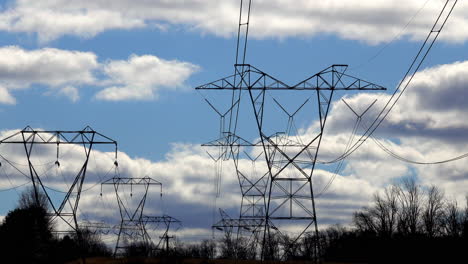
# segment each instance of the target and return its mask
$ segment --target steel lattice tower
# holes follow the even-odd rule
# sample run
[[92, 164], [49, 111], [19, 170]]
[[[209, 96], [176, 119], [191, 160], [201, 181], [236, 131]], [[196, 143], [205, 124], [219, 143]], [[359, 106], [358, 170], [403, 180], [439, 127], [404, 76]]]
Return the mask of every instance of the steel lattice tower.
[[[263, 217], [259, 215], [255, 222], [263, 225], [262, 259], [271, 259], [278, 251], [270, 242], [274, 240], [276, 235], [284, 235], [287, 229], [295, 228], [297, 232], [290, 244], [279, 250], [283, 256], [289, 255], [293, 245], [306, 233], [314, 232], [315, 242], [315, 262], [319, 261], [318, 229], [313, 184], [313, 177], [330, 107], [335, 91], [370, 90], [385, 90], [384, 87], [362, 80], [346, 74], [347, 65], [335, 64], [317, 73], [294, 85], [290, 85], [246, 63], [247, 44], [252, 0], [240, 0], [240, 11], [238, 28], [236, 56], [233, 75], [198, 87], [197, 90], [229, 92], [231, 99], [223, 105], [228, 111], [222, 114], [205, 98], [209, 105], [217, 112], [221, 119], [220, 129], [221, 139], [204, 145], [220, 147], [218, 160], [233, 159], [242, 194], [242, 201], [240, 219], [231, 219], [224, 216], [214, 227], [227, 230], [234, 228], [243, 229], [253, 223], [244, 221], [243, 207], [246, 196], [245, 188], [259, 190], [258, 194], [263, 196], [265, 207], [265, 213]], [[258, 153], [262, 154], [262, 161], [267, 169], [266, 181], [247, 181], [239, 166], [240, 155], [247, 148], [254, 149], [259, 146], [262, 151], [251, 151], [251, 154]], [[299, 132], [295, 123], [295, 118], [299, 113], [310, 117], [315, 115], [318, 124], [316, 131]], [[287, 117], [286, 127], [278, 128], [279, 116], [272, 112], [272, 107], [278, 107], [282, 115]], [[293, 94], [297, 97], [292, 102], [296, 105], [292, 108], [286, 106], [283, 96]], [[243, 138], [257, 138], [253, 144]], [[246, 132], [245, 127], [254, 131]], [[266, 189], [261, 185], [265, 183]]]
[[[115, 160], [114, 164], [117, 164], [117, 142], [102, 134], [93, 130], [89, 125], [80, 131], [49, 131], [35, 130], [28, 126], [26, 128], [12, 135], [0, 140], [0, 144], [16, 144], [23, 145], [27, 160], [30, 178], [33, 186], [36, 204], [39, 204], [39, 189], [45, 194], [52, 210], [50, 214], [52, 217], [51, 222], [56, 219], [60, 219], [80, 237], [79, 227], [77, 214], [84, 181], [85, 181], [89, 158], [93, 148], [97, 145], [111, 145], [115, 146]], [[55, 165], [60, 168], [60, 145], [80, 145], [83, 147], [85, 158], [80, 169], [63, 198], [57, 206], [49, 194], [47, 187], [43, 182], [42, 177], [37, 171], [32, 161], [36, 158], [34, 155], [34, 150], [47, 154], [46, 149], [38, 147], [51, 146], [56, 148], [56, 158]], [[65, 230], [60, 232], [70, 232]]]
[[[305, 226], [293, 240], [293, 244], [313, 227], [315, 236], [318, 240], [318, 232], [312, 179], [323, 134], [334, 92], [338, 90], [382, 90], [386, 88], [345, 74], [347, 65], [333, 65], [322, 71], [294, 85], [289, 85], [270, 75], [246, 63], [247, 39], [249, 30], [251, 6], [251, 0], [240, 0], [241, 5], [238, 28], [236, 56], [233, 75], [198, 87], [197, 90], [226, 91], [231, 92], [231, 99], [225, 114], [220, 114], [207, 99], [207, 101], [221, 117], [220, 133], [224, 135], [214, 144], [207, 144], [213, 146], [218, 145], [222, 150], [223, 159], [233, 158], [243, 197], [242, 204], [244, 204], [245, 194], [243, 181], [246, 177], [240, 173], [238, 164], [241, 147], [251, 147], [259, 145], [262, 149], [263, 159], [268, 169], [268, 178], [266, 191], [265, 214], [262, 222], [263, 226], [262, 259], [268, 258], [273, 252], [269, 250], [266, 242], [271, 240], [273, 231], [281, 233], [277, 226], [281, 221], [300, 221], [305, 222]], [[318, 115], [319, 127], [314, 135], [300, 136], [291, 129], [296, 114], [307, 104], [311, 104], [308, 99], [304, 102], [298, 102], [295, 112], [289, 112], [277, 99], [272, 99], [288, 117], [286, 130], [276, 131], [269, 131], [268, 127], [274, 119], [268, 116], [268, 99], [267, 94], [273, 92], [304, 94], [303, 98], [309, 98], [315, 101], [315, 110], [308, 109], [307, 115]], [[244, 137], [239, 130], [243, 123], [238, 120], [246, 117], [244, 113], [240, 118], [239, 113], [248, 104], [251, 109], [249, 118], [254, 120], [253, 126], [259, 139], [259, 143], [251, 144], [238, 140]], [[227, 219], [222, 219], [218, 227], [224, 226]], [[285, 248], [283, 253], [287, 254], [290, 249]], [[250, 185], [256, 188], [258, 182]], [[292, 136], [296, 136], [299, 140], [293, 140]], [[248, 99], [243, 99], [246, 93]], [[316, 250], [318, 252], [318, 242]]]
[[[162, 197], [162, 183], [146, 176], [142, 178], [132, 178], [114, 177], [106, 181], [101, 184], [101, 196], [103, 186], [107, 185], [111, 185], [114, 189], [121, 219], [120, 224], [111, 228], [117, 231], [117, 240], [114, 252], [114, 257], [123, 255], [128, 248], [134, 245], [139, 243], [152, 251], [161, 249], [161, 243], [165, 241], [165, 250], [168, 250], [168, 242], [171, 237], [168, 233], [171, 227], [175, 225], [180, 225], [180, 221], [168, 215], [158, 216], [149, 216], [144, 214], [144, 210], [150, 186], [160, 186], [160, 194]], [[134, 208], [130, 208], [130, 206], [125, 204], [125, 193], [129, 190], [122, 190], [123, 186], [130, 186], [130, 196], [133, 196], [133, 190], [134, 186], [143, 188], [138, 190], [144, 192], [139, 198], [138, 205]], [[164, 224], [163, 234], [160, 238], [159, 242], [156, 246], [147, 230], [150, 224], [157, 227], [161, 224]], [[101, 228], [101, 226], [96, 224], [91, 224], [90, 228]]]
[[[261, 147], [258, 143], [252, 143], [240, 137], [226, 132], [222, 132], [223, 137], [208, 143], [202, 145], [205, 147], [215, 147], [219, 150], [216, 158], [209, 154], [217, 163], [232, 158], [242, 197], [240, 207], [239, 218], [231, 218], [220, 208], [220, 213], [221, 219], [212, 226], [212, 228], [224, 231], [227, 239], [234, 240], [233, 245], [237, 257], [242, 258], [255, 258], [259, 250], [260, 234], [263, 230], [265, 217], [266, 205], [265, 195], [268, 183], [268, 174], [258, 170], [256, 164], [262, 155], [262, 152], [253, 157], [249, 154], [247, 150], [257, 149]], [[246, 159], [251, 163], [245, 167], [238, 163], [242, 159]], [[236, 232], [236, 238], [232, 237], [232, 232]]]

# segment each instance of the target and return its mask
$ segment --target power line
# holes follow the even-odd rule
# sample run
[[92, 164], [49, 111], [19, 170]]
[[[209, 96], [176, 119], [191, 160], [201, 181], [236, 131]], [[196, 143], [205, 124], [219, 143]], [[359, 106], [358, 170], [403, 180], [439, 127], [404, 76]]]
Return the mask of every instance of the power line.
[[28, 182], [26, 182], [22, 184], [15, 186], [13, 186], [9, 188], [4, 189], [0, 189], [0, 192], [10, 191], [13, 190], [17, 190], [17, 189], [22, 187], [30, 183], [30, 181]]
[[353, 71], [353, 70], [361, 68], [364, 65], [370, 62], [376, 58], [387, 48], [400, 37], [407, 28], [413, 21], [418, 15], [425, 7], [429, 1], [430, 0], [426, 0], [425, 2], [417, 11], [398, 33], [378, 51], [365, 62], [362, 63], [357, 66], [353, 67], [350, 68], [349, 71]]
[[[448, 3], [452, 0], [447, 0], [429, 33], [407, 71], [392, 95], [376, 118], [357, 142], [352, 146], [348, 152], [332, 161], [322, 162], [325, 163], [333, 163], [347, 157], [357, 150], [375, 131], [385, 119], [401, 97], [404, 92], [408, 87], [411, 82], [430, 51], [451, 14], [458, 0], [455, 0], [452, 6], [443, 20], [442, 24], [436, 29], [442, 16], [446, 10]], [[433, 34], [436, 34], [430, 42], [429, 40]], [[396, 96], [396, 100], [392, 101]]]
[[[327, 183], [317, 195], [314, 196], [317, 198], [324, 194], [329, 188], [334, 181], [336, 177], [340, 172], [341, 170], [345, 159], [341, 159], [343, 160], [340, 160], [333, 174], [333, 175]], [[346, 152], [350, 146], [355, 136], [360, 122], [360, 118], [358, 118], [353, 128], [353, 131], [348, 141], [344, 151], [346, 154]]]

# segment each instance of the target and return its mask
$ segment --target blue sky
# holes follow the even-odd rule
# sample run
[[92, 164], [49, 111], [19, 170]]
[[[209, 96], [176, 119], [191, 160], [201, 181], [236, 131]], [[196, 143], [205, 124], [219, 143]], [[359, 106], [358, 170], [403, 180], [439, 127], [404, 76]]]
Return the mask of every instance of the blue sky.
[[[217, 137], [217, 117], [193, 88], [231, 74], [233, 70], [238, 1], [132, 1], [128, 0], [110, 1], [35, 1], [1, 1], [0, 23], [0, 111], [2, 136], [29, 125], [38, 129], [78, 130], [88, 125], [119, 142], [122, 160], [122, 174], [139, 177], [149, 174], [167, 185], [169, 212], [186, 222], [186, 234], [207, 234], [211, 222], [212, 176], [210, 161], [198, 145]], [[390, 94], [399, 82], [445, 1], [322, 1], [313, 5], [308, 1], [297, 1], [296, 6], [284, 6], [284, 1], [254, 1], [247, 57], [247, 62], [287, 82], [295, 83], [333, 64], [349, 64], [348, 74], [385, 86]], [[377, 135], [397, 152], [415, 159], [436, 160], [452, 157], [467, 151], [466, 136], [454, 137], [466, 132], [468, 127], [459, 116], [468, 110], [458, 98], [467, 98], [468, 48], [467, 44], [468, 5], [461, 1], [423, 66], [427, 71], [414, 81], [414, 86]], [[381, 152], [373, 145], [368, 144], [348, 162], [322, 208], [337, 207], [327, 212], [323, 209], [325, 224], [349, 223], [351, 211], [365, 204], [369, 197], [399, 177], [415, 173], [425, 185], [443, 182], [444, 190], [455, 199], [461, 199], [468, 184], [465, 174], [468, 169], [462, 162], [427, 168], [415, 167], [395, 161]], [[324, 155], [334, 156], [338, 139], [350, 132], [354, 121], [336, 97], [329, 128], [330, 140]], [[238, 198], [235, 179], [226, 179], [226, 193], [221, 202], [232, 212], [236, 212]], [[387, 96], [349, 93], [346, 97], [359, 106], [377, 97], [381, 108]], [[9, 192], [2, 197], [1, 216], [14, 206], [15, 192]], [[171, 208], [188, 208], [199, 215], [194, 219]], [[423, 104], [439, 98], [440, 106]], [[348, 211], [338, 209], [354, 200]], [[22, 156], [9, 149], [3, 155]], [[11, 183], [2, 180], [2, 188], [9, 188]], [[325, 181], [329, 176], [325, 167], [322, 173]], [[95, 175], [102, 172], [96, 161]], [[313, 127], [313, 119], [302, 127]], [[90, 184], [98, 179], [90, 176]], [[368, 164], [380, 164], [375, 169]]]

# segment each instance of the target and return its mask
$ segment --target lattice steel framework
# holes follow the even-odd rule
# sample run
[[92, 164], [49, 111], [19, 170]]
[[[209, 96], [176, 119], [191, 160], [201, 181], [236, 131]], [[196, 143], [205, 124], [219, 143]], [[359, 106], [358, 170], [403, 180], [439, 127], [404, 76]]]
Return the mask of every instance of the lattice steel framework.
[[168, 232], [172, 229], [174, 231], [178, 230], [182, 225], [182, 221], [168, 215], [163, 215], [161, 216], [143, 216], [142, 220], [145, 227], [146, 226], [152, 226], [155, 230], [162, 226], [162, 233], [159, 237], [159, 241], [155, 248], [156, 249], [168, 253], [170, 249], [170, 240], [176, 238]]
[[116, 227], [102, 221], [98, 221], [82, 220], [79, 225], [82, 230], [86, 230], [94, 234], [100, 234], [107, 235]]
[[[149, 229], [155, 230], [157, 229], [162, 231], [159, 242], [152, 250], [162, 250], [169, 251], [169, 241], [175, 237], [170, 234], [171, 228], [176, 230], [182, 226], [181, 221], [173, 217], [167, 215], [157, 216], [149, 216], [143, 215], [141, 218], [141, 225], [137, 226], [128, 226], [124, 228], [124, 231], [130, 230], [137, 234], [141, 234], [141, 227], [143, 226], [145, 231]], [[106, 235], [113, 233], [119, 236], [119, 233], [124, 233], [120, 230], [122, 229], [121, 224], [117, 225], [111, 225], [105, 222], [101, 221], [95, 221], [85, 220], [80, 222], [80, 228], [89, 232], [93, 234]], [[146, 239], [150, 237], [149, 235], [145, 235]], [[134, 234], [129, 234], [132, 236]]]
[[[121, 256], [130, 247], [132, 243], [141, 243], [146, 247], [152, 250], [161, 249], [161, 243], [165, 242], [166, 250], [169, 245], [169, 239], [172, 238], [168, 233], [171, 227], [182, 224], [179, 220], [167, 215], [159, 216], [149, 216], [144, 214], [144, 210], [150, 186], [156, 185], [160, 187], [160, 194], [162, 197], [162, 184], [158, 181], [146, 176], [142, 178], [131, 178], [115, 177], [106, 181], [101, 184], [101, 196], [103, 186], [108, 185], [113, 186], [118, 204], [121, 220], [119, 225], [112, 227], [117, 234], [117, 240], [114, 252], [114, 256]], [[133, 196], [133, 190], [134, 186], [141, 186], [143, 193], [139, 199], [138, 205], [134, 208], [130, 208], [130, 206], [124, 204], [126, 190], [121, 189], [122, 186], [130, 186], [130, 196]], [[156, 246], [147, 230], [149, 226], [156, 228], [163, 225], [163, 234], [160, 238], [159, 242]]]
[[[0, 140], [0, 144], [18, 144], [23, 145], [27, 160], [30, 177], [33, 186], [36, 204], [39, 204], [39, 189], [45, 194], [52, 210], [52, 221], [57, 218], [62, 220], [80, 237], [77, 215], [78, 208], [84, 181], [85, 181], [89, 158], [93, 148], [97, 145], [115, 145], [115, 160], [114, 164], [117, 165], [117, 142], [114, 140], [94, 130], [88, 126], [79, 131], [51, 131], [35, 130], [28, 125], [26, 128], [12, 135]], [[56, 146], [56, 158], [55, 165], [59, 167], [60, 149], [60, 145], [82, 145], [85, 156], [83, 163], [64, 197], [57, 206], [49, 194], [48, 189], [44, 184], [32, 161], [34, 158], [33, 153], [34, 147], [39, 145], [43, 146], [48, 145]]]
[[[197, 87], [200, 90], [227, 90], [232, 92], [232, 104], [229, 108], [231, 112], [227, 133], [228, 137], [221, 145], [229, 148], [234, 158], [239, 152], [238, 136], [233, 137], [238, 129], [238, 114], [244, 92], [248, 95], [247, 102], [253, 111], [250, 117], [254, 119], [259, 138], [264, 160], [268, 168], [268, 187], [266, 191], [266, 211], [263, 223], [264, 227], [264, 236], [262, 246], [262, 258], [268, 258], [269, 252], [266, 241], [271, 238], [273, 230], [281, 232], [278, 227], [282, 221], [300, 221], [305, 222], [304, 226], [293, 239], [294, 243], [312, 228], [318, 238], [318, 231], [312, 178], [331, 102], [335, 91], [367, 90], [385, 90], [384, 87], [356, 78], [345, 73], [347, 65], [333, 65], [318, 73], [294, 85], [289, 85], [270, 75], [248, 64], [236, 64], [234, 75]], [[270, 92], [292, 92], [292, 91], [305, 93], [303, 98], [316, 98], [316, 110], [309, 113], [318, 115], [319, 131], [312, 135], [303, 135], [297, 137], [291, 127], [295, 114], [303, 110], [304, 105], [310, 104], [309, 99], [304, 102], [299, 102], [297, 110], [291, 114], [274, 98], [273, 102], [288, 115], [288, 123], [286, 131], [279, 131], [268, 136], [265, 132], [269, 124], [265, 122], [266, 95]], [[287, 254], [290, 249], [285, 247], [282, 253]]]
[[[292, 240], [291, 246], [313, 227], [316, 239], [318, 239], [318, 231], [312, 180], [330, 106], [335, 91], [367, 90], [385, 90], [384, 87], [362, 80], [346, 74], [347, 65], [335, 64], [294, 85], [290, 85], [246, 63], [247, 44], [252, 0], [240, 0], [240, 9], [234, 75], [197, 87], [196, 90], [229, 91], [231, 95], [230, 105], [224, 106], [229, 110], [222, 114], [207, 100], [208, 104], [220, 115], [220, 139], [205, 145], [220, 147], [218, 160], [233, 159], [243, 198], [241, 208], [240, 219], [231, 219], [223, 212], [221, 221], [213, 226], [228, 232], [236, 227], [241, 229], [253, 223], [244, 220], [243, 204], [248, 190], [258, 190], [257, 194], [263, 198], [265, 211], [264, 216], [258, 214], [254, 222], [263, 224], [262, 259], [269, 259], [273, 253], [273, 249], [269, 247], [275, 232], [281, 233], [277, 226], [283, 221], [296, 222], [303, 221], [304, 226]], [[278, 131], [269, 131], [268, 127], [277, 122], [276, 116], [268, 116], [269, 96], [273, 93], [301, 93], [301, 99], [294, 112], [289, 112], [285, 106], [273, 97], [272, 103], [279, 108], [288, 118], [286, 129]], [[261, 153], [267, 168], [266, 177], [266, 181], [248, 181], [249, 177], [240, 171], [239, 160], [241, 151], [245, 152], [250, 160], [257, 160], [258, 156], [253, 159], [243, 150], [250, 147], [252, 149], [261, 146], [261, 151], [253, 151], [249, 153]], [[294, 119], [297, 114], [306, 111], [307, 116], [318, 115], [318, 131], [310, 133], [299, 133], [294, 124]], [[248, 124], [239, 119], [253, 119], [255, 130], [259, 141], [253, 144], [243, 138], [253, 135], [243, 135], [238, 127]], [[251, 108], [250, 116], [238, 114], [242, 108]], [[316, 240], [316, 261], [318, 261], [319, 244]], [[305, 105], [311, 105], [315, 100], [315, 106], [307, 111]], [[287, 247], [282, 250], [285, 256], [291, 249]], [[248, 99], [243, 99], [246, 93]], [[265, 183], [265, 188], [260, 184]]]
[[[268, 182], [268, 173], [258, 172], [255, 165], [262, 154], [260, 153], [253, 157], [249, 153], [250, 150], [261, 147], [260, 143], [252, 143], [242, 138], [227, 132], [222, 132], [223, 137], [202, 145], [205, 147], [216, 147], [220, 156], [214, 159], [212, 154], [209, 155], [217, 162], [232, 158], [235, 169], [242, 197], [240, 208], [239, 218], [233, 219], [228, 216], [224, 211], [220, 209], [220, 213], [221, 219], [211, 227], [215, 229], [224, 231], [227, 239], [234, 240], [234, 253], [237, 255], [241, 242], [249, 253], [249, 256], [255, 256], [259, 250], [260, 235], [264, 227], [265, 211], [265, 195]], [[249, 159], [249, 166], [241, 166], [239, 162], [241, 158]], [[232, 236], [233, 230], [237, 234], [235, 238]], [[222, 173], [218, 170], [217, 173]]]

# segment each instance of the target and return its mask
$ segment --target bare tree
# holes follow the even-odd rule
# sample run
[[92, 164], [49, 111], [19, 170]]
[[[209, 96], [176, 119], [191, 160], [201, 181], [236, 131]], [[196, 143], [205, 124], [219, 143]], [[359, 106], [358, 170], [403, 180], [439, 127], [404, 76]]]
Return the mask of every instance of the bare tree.
[[433, 237], [439, 235], [442, 231], [444, 211], [444, 193], [437, 187], [433, 185], [428, 189], [427, 194], [427, 202], [424, 209], [422, 216], [424, 231], [429, 237]]
[[353, 220], [354, 224], [359, 232], [372, 233], [378, 234], [378, 229], [373, 217], [372, 216], [370, 212], [371, 209], [369, 207], [365, 207], [361, 210], [363, 211], [358, 211], [354, 213]]
[[236, 259], [241, 259], [245, 260], [250, 259], [255, 259], [256, 254], [255, 249], [256, 251], [255, 245], [252, 245], [252, 244], [248, 237], [242, 236], [243, 235], [238, 235], [235, 246], [236, 255]]
[[285, 234], [280, 237], [280, 243], [284, 251], [284, 256], [285, 260], [292, 260], [299, 256], [300, 248], [300, 243], [293, 238]]
[[235, 256], [235, 242], [232, 236], [231, 232], [225, 232], [225, 234], [221, 240], [220, 243], [221, 257], [224, 258], [229, 259], [233, 259]]
[[396, 223], [398, 211], [398, 188], [393, 185], [385, 189], [383, 197], [376, 195], [375, 200], [375, 213], [374, 213], [378, 220], [378, 230], [380, 235], [389, 237], [392, 236], [396, 228]]
[[383, 196], [379, 194], [374, 194], [374, 205], [371, 207], [364, 207], [362, 211], [356, 212], [354, 215], [354, 223], [358, 230], [366, 232], [371, 232], [383, 236], [392, 236], [396, 229], [396, 224], [399, 206], [398, 205], [399, 189], [395, 186], [390, 186], [385, 189]]
[[415, 177], [407, 177], [402, 180], [401, 186], [400, 184], [399, 189], [399, 197], [401, 208], [398, 220], [398, 231], [403, 234], [412, 235], [419, 233], [421, 210], [422, 212], [421, 199], [421, 193], [422, 195], [421, 187], [417, 185]]
[[213, 240], [209, 239], [204, 239], [200, 244], [200, 257], [208, 259], [212, 259], [215, 257], [216, 253], [216, 244]]
[[264, 242], [264, 249], [263, 253], [265, 261], [266, 260], [280, 260], [282, 253], [280, 246], [280, 236], [279, 232], [275, 232], [271, 230], [270, 229], [270, 233], [267, 236], [266, 240]]
[[323, 256], [318, 256], [317, 247], [317, 243], [319, 243], [318, 247], [321, 248], [326, 248], [329, 244], [329, 242], [327, 238], [327, 231], [330, 229], [327, 229], [326, 232], [320, 232], [318, 240], [315, 236], [314, 233], [306, 233], [302, 240], [301, 239], [299, 247], [300, 253], [300, 254], [303, 258], [312, 260], [318, 258], [322, 257]]
[[29, 187], [20, 194], [20, 197], [18, 201], [18, 208], [25, 209], [38, 205], [40, 207], [45, 209], [46, 211], [49, 207], [49, 202], [47, 197], [41, 190], [37, 190], [38, 204], [36, 202], [36, 192], [33, 187]]
[[463, 224], [462, 228], [463, 228], [462, 232], [462, 236], [467, 239], [468, 239], [468, 195], [466, 195], [465, 198], [466, 203], [464, 213], [463, 220]]
[[450, 236], [451, 237], [458, 237], [461, 235], [462, 227], [461, 229], [462, 221], [462, 214], [459, 209], [458, 206], [457, 202], [455, 200], [447, 202], [445, 212], [445, 227], [446, 235]]

